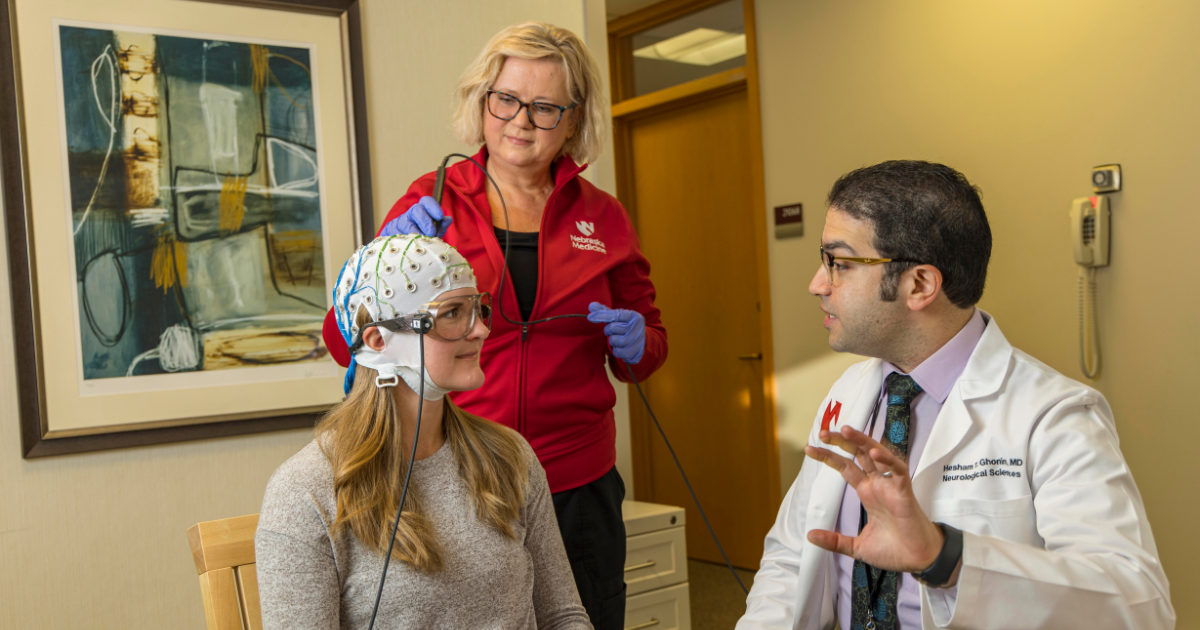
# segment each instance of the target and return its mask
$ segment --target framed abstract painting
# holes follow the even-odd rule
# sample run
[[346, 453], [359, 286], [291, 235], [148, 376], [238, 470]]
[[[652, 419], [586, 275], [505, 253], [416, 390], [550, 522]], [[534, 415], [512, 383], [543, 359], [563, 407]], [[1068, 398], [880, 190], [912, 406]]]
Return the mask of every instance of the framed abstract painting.
[[188, 0], [58, 1], [0, 0], [0, 163], [13, 301], [23, 454], [32, 457], [305, 427], [341, 398], [342, 373], [324, 347], [321, 331], [338, 265], [373, 232], [359, 18], [357, 1], [215, 2]]

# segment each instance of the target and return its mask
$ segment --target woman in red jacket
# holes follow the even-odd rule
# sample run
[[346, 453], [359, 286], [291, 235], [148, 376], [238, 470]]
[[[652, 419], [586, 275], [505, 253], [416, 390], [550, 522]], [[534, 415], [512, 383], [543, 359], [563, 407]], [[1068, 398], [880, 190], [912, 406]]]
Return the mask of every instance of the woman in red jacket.
[[[496, 182], [507, 205], [507, 217], [499, 195], [481, 170], [466, 159], [448, 168], [440, 207], [432, 198], [434, 172], [419, 178], [391, 210], [379, 234], [418, 233], [441, 236], [467, 258], [476, 273], [480, 290], [494, 293], [498, 312], [480, 358], [486, 381], [481, 389], [453, 394], [454, 403], [474, 414], [497, 421], [520, 432], [532, 446], [547, 474], [560, 528], [581, 598], [596, 630], [623, 628], [625, 536], [621, 512], [624, 486], [615, 468], [614, 392], [604, 368], [605, 360], [619, 380], [628, 382], [630, 367], [639, 380], [649, 377], [666, 359], [667, 341], [646, 262], [628, 214], [618, 201], [578, 176], [603, 147], [605, 102], [597, 65], [583, 42], [570, 31], [541, 23], [525, 23], [498, 33], [464, 74], [455, 95], [455, 131], [464, 142], [483, 146], [474, 158]], [[338, 362], [349, 363], [342, 337], [327, 322], [325, 340]], [[506, 240], [509, 244], [508, 274], [501, 288]], [[589, 314], [584, 318], [545, 319], [568, 314]]]

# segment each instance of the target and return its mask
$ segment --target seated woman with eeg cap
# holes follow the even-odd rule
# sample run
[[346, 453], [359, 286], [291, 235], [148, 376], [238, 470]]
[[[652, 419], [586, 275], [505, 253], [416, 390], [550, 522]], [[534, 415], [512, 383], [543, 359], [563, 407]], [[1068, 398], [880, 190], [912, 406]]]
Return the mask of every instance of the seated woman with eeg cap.
[[[415, 460], [376, 621], [375, 628], [529, 628], [588, 629], [592, 627], [582, 607], [559, 533], [545, 473], [525, 439], [512, 430], [462, 411], [444, 394], [478, 388], [484, 383], [478, 355], [489, 332], [490, 296], [476, 292], [475, 274], [462, 255], [439, 239], [404, 235], [379, 238], [357, 251], [343, 266], [333, 295], [338, 326], [354, 354], [345, 382], [347, 396], [317, 426], [315, 440], [276, 470], [267, 487], [254, 544], [264, 628], [368, 628], [418, 425], [419, 391], [424, 390]], [[434, 328], [424, 336], [424, 372], [419, 337], [412, 329], [413, 313], [432, 314]]]

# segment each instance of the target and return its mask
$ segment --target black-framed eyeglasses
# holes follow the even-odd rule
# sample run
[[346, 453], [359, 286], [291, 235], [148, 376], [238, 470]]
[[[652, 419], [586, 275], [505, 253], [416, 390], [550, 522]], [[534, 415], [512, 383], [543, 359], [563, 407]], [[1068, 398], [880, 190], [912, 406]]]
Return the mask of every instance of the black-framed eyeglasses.
[[557, 127], [560, 122], [565, 111], [577, 107], [577, 103], [565, 106], [542, 102], [526, 103], [509, 94], [494, 90], [487, 90], [487, 107], [490, 114], [498, 119], [509, 121], [519, 115], [521, 109], [525, 108], [527, 116], [531, 124], [538, 129], [551, 130]]
[[894, 262], [900, 263], [925, 264], [923, 262], [911, 259], [891, 258], [869, 258], [855, 257], [835, 256], [821, 247], [820, 252], [823, 265], [826, 271], [830, 286], [836, 286], [835, 277], [835, 272], [839, 267], [836, 261], [842, 261], [866, 265], [875, 265]]
[[[423, 304], [418, 308], [418, 312], [430, 313], [433, 322], [431, 334], [445, 341], [456, 341], [469, 336], [474, 329], [477, 322], [482, 321], [487, 329], [490, 330], [492, 312], [490, 294], [485, 292], [473, 295], [459, 296], [440, 301]], [[354, 342], [350, 347], [350, 354], [354, 353], [364, 345], [363, 337], [366, 329], [375, 326], [381, 327], [393, 332], [415, 332], [413, 325], [413, 313], [395, 318], [366, 323], [357, 333]]]

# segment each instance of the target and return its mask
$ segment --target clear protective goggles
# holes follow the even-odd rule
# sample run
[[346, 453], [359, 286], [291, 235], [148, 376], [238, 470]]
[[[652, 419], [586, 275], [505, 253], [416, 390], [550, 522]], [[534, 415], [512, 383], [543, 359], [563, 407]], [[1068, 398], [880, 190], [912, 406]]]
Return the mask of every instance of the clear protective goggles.
[[[485, 292], [479, 294], [460, 296], [423, 304], [417, 310], [432, 316], [432, 334], [445, 341], [457, 341], [469, 336], [474, 329], [477, 322], [482, 321], [490, 331], [492, 310], [490, 293]], [[350, 349], [351, 355], [364, 345], [363, 336], [366, 329], [375, 326], [381, 327], [393, 332], [416, 332], [413, 323], [414, 313], [395, 318], [367, 323], [358, 333]]]

